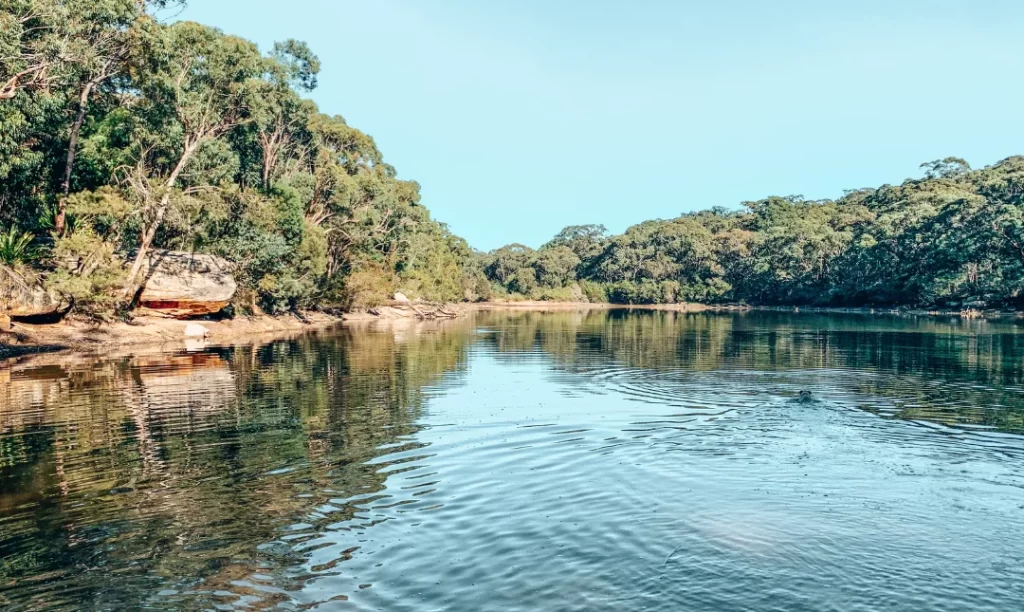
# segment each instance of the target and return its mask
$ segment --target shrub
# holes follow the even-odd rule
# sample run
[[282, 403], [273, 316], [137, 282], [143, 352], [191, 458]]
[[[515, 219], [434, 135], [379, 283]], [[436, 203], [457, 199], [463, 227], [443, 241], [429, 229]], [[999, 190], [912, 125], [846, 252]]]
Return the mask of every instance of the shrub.
[[385, 304], [391, 300], [394, 292], [393, 274], [382, 266], [369, 264], [362, 269], [354, 271], [346, 278], [342, 295], [343, 306], [347, 308], [369, 308]]
[[472, 295], [467, 295], [467, 299], [471, 301], [485, 302], [494, 299], [494, 293], [492, 284], [482, 275], [475, 279], [475, 286], [472, 291]]
[[579, 284], [583, 295], [590, 303], [609, 303], [609, 297], [607, 287], [603, 284], [592, 281], [584, 280]]
[[104, 240], [87, 226], [55, 240], [53, 255], [58, 268], [46, 277], [45, 288], [72, 300], [76, 311], [93, 316], [104, 317], [112, 315], [116, 308], [119, 294], [126, 276], [125, 262], [116, 252], [113, 244]]
[[32, 234], [27, 232], [21, 234], [15, 227], [11, 226], [6, 234], [0, 232], [0, 263], [10, 267], [26, 263], [35, 257], [31, 248], [31, 244], [34, 238]]
[[546, 288], [538, 290], [535, 296], [537, 300], [545, 301], [568, 302], [573, 300], [572, 291], [566, 287], [561, 287], [557, 288]]
[[579, 285], [575, 283], [573, 283], [565, 287], [551, 288], [546, 288], [538, 290], [535, 294], [536, 299], [543, 301], [574, 302], [579, 302], [584, 301], [585, 297]]
[[609, 301], [613, 303], [626, 304], [655, 304], [663, 302], [662, 288], [660, 284], [650, 280], [644, 279], [638, 283], [622, 281], [613, 284], [608, 287]]
[[663, 280], [659, 285], [660, 303], [670, 304], [674, 304], [678, 302], [686, 301], [683, 295], [683, 287], [678, 281], [672, 280]]

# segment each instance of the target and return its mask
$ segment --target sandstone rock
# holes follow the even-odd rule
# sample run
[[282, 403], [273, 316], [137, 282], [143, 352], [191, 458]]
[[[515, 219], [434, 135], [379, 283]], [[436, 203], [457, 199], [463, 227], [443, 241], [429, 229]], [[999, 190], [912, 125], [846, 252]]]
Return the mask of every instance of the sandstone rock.
[[181, 318], [214, 314], [226, 307], [235, 294], [237, 286], [230, 272], [230, 264], [224, 259], [211, 255], [155, 250], [148, 255], [143, 271], [145, 281], [139, 300], [139, 306], [160, 315]]
[[7, 332], [11, 331], [12, 327], [11, 319], [8, 315], [4, 314], [0, 314], [0, 332]]
[[396, 292], [393, 299], [397, 302], [406, 304], [411, 303], [410, 299], [404, 294], [400, 292]]
[[57, 296], [50, 294], [43, 287], [9, 283], [0, 287], [0, 314], [14, 319], [58, 318], [64, 314], [68, 309], [69, 304]]

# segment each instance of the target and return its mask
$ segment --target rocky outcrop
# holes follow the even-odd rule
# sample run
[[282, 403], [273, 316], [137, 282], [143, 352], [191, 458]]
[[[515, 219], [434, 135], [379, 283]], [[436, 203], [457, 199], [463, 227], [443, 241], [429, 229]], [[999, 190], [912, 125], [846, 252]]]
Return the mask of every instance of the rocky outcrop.
[[138, 302], [140, 307], [153, 314], [176, 318], [185, 318], [215, 314], [227, 306], [236, 292], [237, 285], [230, 271], [230, 264], [224, 259], [211, 255], [172, 251], [154, 250], [148, 254], [143, 271], [145, 281]]
[[68, 311], [69, 303], [57, 296], [51, 294], [41, 287], [17, 282], [2, 282], [0, 286], [0, 315], [14, 319], [58, 319]]

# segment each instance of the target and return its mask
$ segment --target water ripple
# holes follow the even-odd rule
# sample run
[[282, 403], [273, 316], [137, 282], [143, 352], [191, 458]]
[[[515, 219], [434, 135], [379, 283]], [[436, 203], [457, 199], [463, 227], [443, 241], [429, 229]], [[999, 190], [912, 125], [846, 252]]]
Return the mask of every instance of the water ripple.
[[255, 346], [213, 348], [203, 353], [134, 355], [77, 361], [49, 355], [4, 369], [0, 400], [0, 603], [5, 609], [556, 610], [1018, 610], [1024, 594], [1024, 343], [1014, 327], [961, 328], [949, 323], [809, 317], [598, 312], [587, 314], [490, 313], [454, 326], [335, 332]]

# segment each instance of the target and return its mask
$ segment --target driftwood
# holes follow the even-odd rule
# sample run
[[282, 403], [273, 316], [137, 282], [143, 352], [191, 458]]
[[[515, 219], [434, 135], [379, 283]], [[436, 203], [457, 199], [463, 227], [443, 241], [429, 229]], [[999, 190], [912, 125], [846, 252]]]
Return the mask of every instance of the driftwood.
[[460, 315], [455, 309], [450, 309], [443, 305], [427, 305], [423, 309], [414, 304], [410, 303], [394, 305], [395, 309], [409, 309], [413, 311], [418, 319], [423, 320], [454, 319], [459, 317]]
[[451, 310], [446, 310], [445, 306], [438, 306], [431, 311], [423, 312], [418, 311], [418, 316], [423, 319], [453, 319], [459, 317], [459, 313]]
[[411, 309], [415, 312], [417, 317], [422, 320], [447, 319], [454, 319], [461, 315], [453, 309], [448, 309], [444, 304], [434, 305], [427, 305], [432, 309], [424, 311], [420, 308], [406, 296], [401, 293], [396, 293], [394, 299], [398, 308], [406, 307]]

